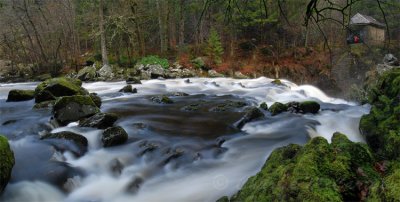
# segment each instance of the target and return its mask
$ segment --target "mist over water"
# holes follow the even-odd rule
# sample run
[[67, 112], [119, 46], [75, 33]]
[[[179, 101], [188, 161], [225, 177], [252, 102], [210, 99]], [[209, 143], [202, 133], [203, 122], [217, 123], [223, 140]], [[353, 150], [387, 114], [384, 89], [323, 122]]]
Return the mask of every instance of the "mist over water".
[[[331, 98], [315, 87], [307, 85], [299, 86], [288, 81], [282, 81], [286, 86], [278, 86], [270, 83], [271, 79], [263, 78], [240, 80], [226, 78], [215, 79], [203, 78], [143, 81], [142, 85], [132, 85], [139, 90], [137, 94], [124, 94], [117, 91], [127, 84], [123, 82], [99, 82], [82, 84], [90, 92], [97, 92], [103, 101], [101, 111], [117, 113], [120, 117], [115, 124], [123, 127], [129, 134], [128, 142], [121, 146], [102, 148], [100, 138], [102, 130], [77, 127], [77, 123], [72, 123], [65, 127], [54, 128], [49, 124], [51, 109], [32, 110], [34, 101], [5, 103], [9, 89], [34, 89], [37, 83], [0, 84], [0, 132], [8, 137], [16, 157], [16, 161], [11, 180], [0, 200], [5, 201], [96, 201], [145, 201], [214, 201], [223, 196], [230, 196], [238, 191], [248, 178], [258, 172], [271, 152], [276, 148], [292, 143], [303, 144], [311, 137], [322, 136], [330, 140], [332, 133], [337, 131], [347, 134], [351, 141], [365, 142], [358, 130], [358, 124], [361, 116], [369, 111], [369, 105], [362, 106], [340, 99]], [[314, 100], [321, 104], [321, 110], [317, 115], [285, 113], [274, 116], [265, 111], [265, 118], [248, 123], [240, 131], [232, 125], [243, 116], [245, 107], [220, 112], [212, 110], [228, 100], [234, 102], [243, 102], [250, 106], [256, 106], [265, 101], [269, 106], [276, 102], [282, 102]], [[39, 134], [46, 131], [56, 132], [71, 131], [85, 136], [89, 142], [88, 151], [82, 156], [78, 156], [79, 150], [67, 141], [57, 142], [39, 139]], [[157, 95], [170, 94], [176, 92], [184, 92], [190, 96], [170, 96], [174, 104], [159, 104], [150, 101], [151, 97]], [[184, 108], [194, 103], [200, 108], [196, 111], [188, 111]]]

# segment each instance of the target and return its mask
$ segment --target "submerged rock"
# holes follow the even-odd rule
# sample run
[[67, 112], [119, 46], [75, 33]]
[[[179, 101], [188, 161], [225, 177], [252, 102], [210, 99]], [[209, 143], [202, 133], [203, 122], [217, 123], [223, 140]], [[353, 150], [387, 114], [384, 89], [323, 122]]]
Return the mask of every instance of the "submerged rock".
[[173, 103], [173, 99], [172, 101], [168, 96], [164, 95], [160, 96], [155, 96], [150, 98], [150, 100], [156, 103], [163, 104], [171, 104]]
[[112, 127], [108, 128], [104, 131], [101, 139], [104, 147], [109, 147], [113, 146], [120, 145], [126, 142], [128, 138], [128, 134], [126, 132], [122, 127], [118, 126], [114, 127]]
[[58, 99], [53, 107], [53, 111], [54, 117], [60, 125], [65, 125], [71, 122], [78, 121], [83, 118], [88, 117], [100, 112], [99, 108], [96, 105], [93, 101], [90, 96], [75, 95], [77, 96], [68, 96], [62, 97]]
[[222, 112], [229, 111], [240, 108], [244, 107], [248, 105], [246, 102], [238, 101], [227, 100], [223, 103], [219, 104], [215, 107], [211, 109], [211, 111], [216, 112]]
[[25, 101], [30, 100], [34, 98], [35, 91], [33, 90], [20, 90], [14, 89], [9, 91], [8, 97], [6, 101], [9, 102]]
[[374, 170], [373, 165], [373, 157], [367, 146], [361, 143], [354, 143], [348, 140], [346, 136], [339, 133], [335, 133], [330, 144], [323, 137], [317, 137], [313, 139], [303, 147], [292, 144], [275, 150], [270, 156], [263, 167], [260, 173], [250, 178], [239, 192], [230, 199], [230, 201], [359, 201], [361, 194], [364, 190], [363, 186], [367, 186], [379, 176]]
[[1, 195], [8, 183], [11, 177], [11, 175], [12, 169], [15, 163], [14, 154], [9, 145], [7, 138], [1, 135], [0, 136], [0, 195]]
[[132, 85], [127, 85], [120, 90], [119, 91], [119, 92], [130, 93], [137, 93], [137, 89], [136, 88], [132, 88]]
[[320, 109], [320, 104], [314, 101], [305, 101], [300, 103], [299, 108], [301, 113], [310, 113], [314, 114], [318, 113], [318, 112]]
[[268, 109], [268, 107], [267, 103], [263, 102], [262, 102], [259, 107], [262, 109], [267, 111]]
[[35, 92], [35, 102], [37, 103], [54, 99], [54, 97], [70, 96], [75, 95], [87, 95], [88, 93], [85, 89], [81, 87], [82, 83], [81, 81], [77, 79], [67, 78], [52, 78], [54, 79], [49, 79], [41, 83], [36, 87]]
[[117, 115], [110, 113], [98, 113], [88, 118], [84, 119], [79, 122], [79, 126], [82, 127], [92, 127], [101, 129], [105, 129], [112, 126], [118, 118]]

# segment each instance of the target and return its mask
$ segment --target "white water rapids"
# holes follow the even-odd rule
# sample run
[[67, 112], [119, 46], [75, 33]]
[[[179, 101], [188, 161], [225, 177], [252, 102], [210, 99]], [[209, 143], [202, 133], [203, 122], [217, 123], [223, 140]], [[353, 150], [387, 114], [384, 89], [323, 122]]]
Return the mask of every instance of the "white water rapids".
[[[129, 134], [129, 141], [121, 146], [102, 148], [100, 140], [101, 130], [78, 127], [76, 123], [71, 123], [67, 127], [53, 128], [48, 124], [51, 114], [50, 109], [33, 110], [34, 101], [18, 102], [5, 102], [9, 89], [34, 89], [37, 83], [0, 84], [0, 133], [7, 136], [15, 153], [16, 161], [12, 177], [0, 201], [68, 201], [122, 202], [127, 201], [214, 201], [223, 196], [230, 196], [238, 191], [248, 178], [258, 172], [271, 152], [276, 148], [292, 143], [305, 144], [310, 137], [322, 136], [329, 140], [335, 131], [345, 133], [351, 141], [365, 142], [358, 129], [360, 117], [369, 111], [369, 105], [362, 106], [340, 99], [331, 98], [315, 87], [307, 85], [298, 86], [288, 81], [281, 80], [286, 86], [271, 85], [271, 79], [263, 78], [240, 80], [225, 78], [191, 78], [189, 83], [186, 79], [160, 80], [149, 80], [133, 86], [139, 90], [137, 94], [117, 93], [126, 82], [98, 82], [82, 84], [90, 92], [96, 92], [102, 98], [103, 104], [101, 108], [102, 112], [114, 112], [122, 116], [115, 124], [122, 126]], [[282, 102], [314, 100], [321, 104], [321, 110], [317, 115], [284, 113], [274, 116], [265, 111], [265, 118], [246, 124], [241, 131], [233, 131], [217, 124], [236, 118], [230, 114], [218, 119], [219, 113], [211, 112], [200, 114], [182, 112], [177, 105], [186, 103], [189, 98], [191, 102], [206, 100], [239, 99], [256, 106], [265, 101], [270, 106], [275, 102]], [[67, 130], [86, 136], [89, 142], [88, 152], [79, 158], [68, 149], [58, 149], [38, 138], [42, 131], [60, 132]], [[146, 97], [154, 95], [168, 94], [174, 92], [185, 92], [191, 96], [172, 98], [176, 103], [170, 105], [148, 104]], [[166, 159], [161, 149], [182, 149], [184, 156]], [[158, 146], [153, 151], [143, 151], [142, 146], [148, 143]], [[226, 141], [220, 146], [212, 146], [222, 136]], [[67, 181], [58, 182], [61, 177]]]

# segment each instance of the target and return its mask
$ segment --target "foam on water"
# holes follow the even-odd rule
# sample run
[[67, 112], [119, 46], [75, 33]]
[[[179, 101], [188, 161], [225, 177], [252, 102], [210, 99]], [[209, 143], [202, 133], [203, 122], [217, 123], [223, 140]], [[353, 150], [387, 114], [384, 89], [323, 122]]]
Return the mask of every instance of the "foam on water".
[[[276, 148], [290, 143], [305, 144], [310, 137], [322, 136], [329, 140], [334, 132], [338, 131], [346, 134], [352, 141], [365, 142], [358, 130], [358, 124], [361, 116], [369, 111], [369, 106], [360, 106], [355, 103], [330, 97], [317, 88], [309, 85], [300, 86], [282, 79], [284, 86], [271, 85], [272, 79], [262, 78], [239, 80], [227, 78], [191, 78], [189, 83], [186, 79], [160, 80], [149, 80], [132, 86], [138, 89], [138, 94], [126, 94], [117, 92], [125, 85], [125, 82], [106, 82], [84, 83], [83, 87], [100, 95], [103, 101], [102, 111], [107, 111], [119, 105], [137, 101], [147, 96], [177, 92], [183, 92], [193, 95], [232, 95], [258, 105], [265, 101], [269, 106], [275, 102], [281, 102], [314, 100], [320, 103], [322, 110], [316, 115], [304, 115], [285, 113], [272, 117], [265, 112], [268, 118], [248, 123], [242, 128], [242, 132], [229, 136], [221, 147], [227, 149], [225, 153], [213, 158], [215, 150], [206, 146], [211, 142], [197, 137], [174, 137], [151, 133], [131, 135], [136, 131], [130, 127], [134, 119], [127, 117], [116, 123], [127, 129], [131, 137], [139, 139], [118, 147], [102, 149], [100, 139], [101, 130], [79, 128], [73, 123], [65, 127], [53, 129], [52, 132], [71, 131], [84, 135], [88, 140], [90, 146], [85, 156], [77, 157], [68, 152], [62, 153], [64, 161], [70, 166], [84, 171], [85, 175], [68, 178], [68, 194], [64, 194], [52, 185], [42, 181], [32, 182], [26, 181], [9, 183], [2, 200], [8, 201], [40, 201], [115, 201], [119, 202], [132, 201], [213, 201], [225, 195], [230, 196], [239, 190], [249, 177], [258, 172], [271, 152]], [[36, 83], [26, 83], [22, 84], [1, 84], [0, 89], [0, 111], [4, 112], [0, 118], [0, 124], [11, 118], [17, 118], [19, 110], [26, 114], [33, 103], [29, 102], [20, 103], [21, 109], [10, 110], [11, 104], [5, 102], [9, 90], [13, 88], [33, 89]], [[185, 156], [185, 161], [174, 163], [163, 158], [162, 148], [189, 148], [186, 153], [200, 153], [203, 157], [199, 159]], [[155, 142], [160, 153], [143, 153], [142, 145], [148, 142]], [[19, 147], [32, 141], [32, 137], [25, 137], [11, 142], [12, 147]], [[41, 120], [48, 119], [50, 115], [43, 112], [36, 116]], [[10, 131], [9, 126], [0, 126], [1, 130]], [[113, 162], [118, 162], [117, 166], [110, 168]]]

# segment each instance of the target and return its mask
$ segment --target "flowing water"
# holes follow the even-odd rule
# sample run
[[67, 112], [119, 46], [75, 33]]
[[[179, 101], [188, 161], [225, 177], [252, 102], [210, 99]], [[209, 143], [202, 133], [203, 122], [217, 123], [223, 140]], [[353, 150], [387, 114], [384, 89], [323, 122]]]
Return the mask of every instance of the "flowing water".
[[[347, 134], [352, 141], [364, 142], [358, 131], [359, 120], [362, 115], [369, 112], [369, 106], [360, 106], [355, 103], [329, 97], [315, 87], [306, 85], [298, 86], [288, 81], [282, 81], [286, 86], [278, 86], [270, 83], [272, 79], [264, 78], [241, 80], [222, 78], [215, 79], [195, 78], [188, 80], [184, 79], [143, 81], [142, 85], [132, 85], [138, 89], [138, 94], [127, 94], [118, 92], [126, 82], [99, 82], [82, 84], [88, 91], [98, 93], [103, 102], [101, 111], [117, 113], [120, 117], [115, 124], [123, 127], [129, 134], [128, 142], [120, 146], [102, 148], [100, 138], [102, 130], [78, 127], [76, 122], [65, 127], [55, 128], [49, 123], [51, 116], [51, 109], [31, 109], [35, 101], [17, 102], [5, 102], [9, 89], [34, 89], [37, 83], [0, 84], [0, 132], [8, 137], [16, 158], [16, 163], [13, 169], [12, 178], [0, 201], [93, 201], [97, 202], [116, 201], [214, 201], [223, 196], [230, 196], [239, 190], [249, 177], [256, 174], [274, 149], [291, 143], [304, 144], [310, 137], [323, 136], [329, 140], [333, 133], [337, 131]], [[321, 104], [321, 110], [317, 115], [285, 113], [273, 116], [264, 110], [266, 117], [249, 123], [240, 130], [232, 125], [243, 116], [246, 106], [256, 106], [265, 101], [269, 106], [275, 102], [314, 100]], [[88, 150], [86, 154], [69, 141], [61, 140], [40, 140], [40, 133], [70, 131], [86, 136], [89, 142]], [[162, 104], [151, 102], [151, 96], [169, 94], [174, 103], [170, 104]], [[229, 102], [242, 104], [223, 111], [217, 106]], [[185, 97], [175, 91], [190, 94]]]

